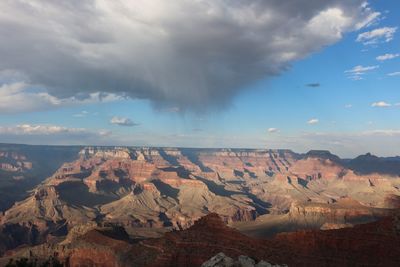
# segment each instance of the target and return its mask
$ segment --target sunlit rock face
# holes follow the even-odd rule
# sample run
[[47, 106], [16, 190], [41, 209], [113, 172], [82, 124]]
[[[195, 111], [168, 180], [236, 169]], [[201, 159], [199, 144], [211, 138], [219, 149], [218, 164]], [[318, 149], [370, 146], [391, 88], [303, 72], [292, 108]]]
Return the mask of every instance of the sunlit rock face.
[[33, 163], [27, 159], [27, 157], [23, 154], [19, 152], [15, 152], [3, 151], [0, 150], [0, 170], [6, 171], [17, 172], [23, 172], [29, 170], [31, 170], [33, 166]]

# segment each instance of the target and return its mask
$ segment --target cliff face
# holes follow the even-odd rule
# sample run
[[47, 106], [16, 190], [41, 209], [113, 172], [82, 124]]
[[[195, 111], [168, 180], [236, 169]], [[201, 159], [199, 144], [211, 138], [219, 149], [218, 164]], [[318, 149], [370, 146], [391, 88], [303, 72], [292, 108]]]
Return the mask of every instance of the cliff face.
[[31, 170], [33, 166], [32, 162], [28, 160], [26, 156], [24, 154], [17, 152], [0, 151], [0, 170], [6, 171], [17, 172], [22, 172], [26, 171]]
[[79, 148], [71, 147], [64, 147], [32, 146], [20, 145], [0, 144], [0, 213], [10, 208], [16, 201], [20, 201], [28, 196], [28, 191], [31, 190], [41, 182], [51, 175], [65, 162], [70, 161], [78, 157]]
[[396, 157], [382, 158], [367, 153], [367, 154], [359, 156], [347, 162], [347, 166], [352, 169], [356, 172], [360, 174], [383, 174], [395, 176], [400, 176], [400, 157]]
[[329, 204], [325, 203], [301, 203], [293, 202], [288, 214], [289, 216], [289, 220], [294, 222], [312, 227], [313, 226], [326, 229], [334, 228], [343, 228], [358, 224], [376, 220], [378, 218], [387, 216], [394, 212], [390, 209], [380, 209], [367, 207], [360, 204], [360, 203], [349, 198], [342, 199], [339, 199], [337, 202]]
[[[188, 229], [198, 219], [210, 213], [218, 213], [226, 223], [234, 224], [238, 222], [248, 224], [256, 223], [259, 227], [265, 227], [258, 220], [263, 217], [267, 222], [270, 216], [281, 216], [278, 224], [290, 226], [286, 228], [275, 227], [273, 232], [303, 228], [338, 228], [375, 220], [390, 213], [398, 204], [397, 197], [400, 193], [400, 178], [381, 174], [361, 175], [346, 167], [339, 158], [327, 152], [314, 151], [302, 156], [287, 150], [216, 149], [140, 148], [108, 148], [86, 148], [80, 151], [78, 159], [64, 163], [47, 179], [37, 186], [25, 200], [17, 202], [0, 216], [0, 232], [8, 241], [0, 242], [0, 253], [24, 244], [33, 245], [54, 240], [68, 233], [73, 227], [90, 223], [102, 225], [111, 224], [123, 226], [130, 233], [146, 233], [141, 237], [153, 236], [157, 229], [170, 230]], [[153, 229], [148, 232], [142, 229]]]

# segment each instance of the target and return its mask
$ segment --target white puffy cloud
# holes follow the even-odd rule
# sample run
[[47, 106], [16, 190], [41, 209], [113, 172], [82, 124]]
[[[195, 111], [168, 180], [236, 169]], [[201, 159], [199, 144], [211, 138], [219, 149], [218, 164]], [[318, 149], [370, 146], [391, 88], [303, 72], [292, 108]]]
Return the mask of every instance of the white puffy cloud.
[[274, 133], [279, 132], [279, 129], [275, 128], [269, 128], [268, 131], [268, 133]]
[[349, 70], [345, 71], [347, 73], [358, 74], [358, 75], [366, 73], [368, 71], [370, 71], [378, 68], [380, 66], [374, 65], [376, 66], [366, 66], [358, 65]]
[[104, 144], [111, 140], [111, 142], [116, 141], [110, 138], [112, 132], [105, 130], [94, 131], [83, 128], [72, 128], [58, 125], [38, 124], [18, 124], [20, 125], [8, 126], [0, 126], [0, 139], [4, 142], [34, 144], [44, 144], [48, 145], [55, 144], [71, 145], [78, 144]]
[[391, 73], [386, 74], [389, 76], [400, 76], [400, 72], [393, 72]]
[[349, 70], [346, 70], [345, 73], [349, 75], [348, 77], [353, 80], [359, 80], [364, 79], [361, 77], [367, 73], [380, 67], [378, 65], [370, 66], [366, 66], [358, 65]]
[[315, 118], [313, 118], [307, 121], [307, 123], [311, 125], [318, 124], [319, 122], [319, 120]]
[[139, 125], [131, 120], [131, 119], [123, 117], [122, 117], [115, 116], [111, 118], [110, 123], [116, 125], [123, 126], [127, 126], [129, 127]]
[[373, 107], [388, 107], [392, 106], [391, 104], [384, 101], [377, 101], [379, 102], [375, 102], [370, 105]]
[[0, 126], [0, 134], [4, 134], [27, 135], [48, 135], [66, 133], [74, 134], [85, 133], [86, 131], [85, 129], [81, 128], [69, 128], [61, 126], [49, 125], [38, 125], [24, 124], [20, 124], [20, 125], [8, 127], [2, 126]]
[[364, 32], [359, 34], [356, 40], [359, 42], [361, 42], [365, 45], [376, 44], [380, 42], [389, 42], [394, 39], [394, 35], [397, 29], [397, 27], [381, 27], [383, 28], [378, 28], [371, 31]]
[[225, 106], [245, 86], [259, 79], [277, 75], [290, 67], [291, 63], [340, 40], [345, 33], [362, 28], [378, 18], [379, 14], [364, 4], [364, 0], [337, 0], [315, 1], [304, 0], [272, 1], [250, 0], [245, 1], [205, 0], [194, 1], [180, 0], [169, 1], [161, 0], [116, 0], [112, 1], [96, 0], [64, 1], [15, 0], [0, 2], [0, 36], [6, 37], [0, 43], [0, 71], [13, 70], [25, 79], [18, 80], [42, 90], [39, 96], [29, 95], [36, 108], [44, 102], [53, 106], [59, 101], [72, 98], [85, 99], [98, 92], [151, 100], [156, 106], [177, 107], [181, 110]]
[[400, 56], [400, 54], [396, 53], [397, 54], [390, 54], [386, 53], [388, 54], [381, 55], [375, 58], [379, 61], [383, 61], [396, 58]]
[[123, 99], [122, 97], [115, 94], [95, 92], [80, 98], [78, 95], [61, 99], [42, 91], [33, 90], [32, 86], [23, 82], [14, 82], [1, 85], [0, 88], [0, 113], [7, 113], [28, 112], [33, 111], [46, 110], [64, 106], [69, 106], [81, 104], [86, 104], [98, 102], [106, 102], [115, 101]]

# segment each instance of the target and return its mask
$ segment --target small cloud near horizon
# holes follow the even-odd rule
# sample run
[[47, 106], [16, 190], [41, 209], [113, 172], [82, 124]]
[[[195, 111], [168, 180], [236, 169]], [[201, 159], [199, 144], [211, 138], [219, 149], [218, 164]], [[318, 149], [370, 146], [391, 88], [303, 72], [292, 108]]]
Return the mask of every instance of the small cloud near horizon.
[[115, 125], [122, 126], [130, 127], [139, 125], [139, 124], [134, 122], [130, 119], [125, 117], [121, 117], [115, 116], [111, 118], [110, 123]]
[[379, 102], [375, 102], [371, 104], [371, 107], [388, 107], [392, 106], [391, 104], [384, 101], [377, 101]]
[[319, 119], [313, 118], [309, 120], [308, 119], [307, 124], [314, 125], [319, 123]]
[[266, 131], [268, 131], [268, 133], [275, 133], [279, 132], [279, 129], [275, 128], [270, 128]]

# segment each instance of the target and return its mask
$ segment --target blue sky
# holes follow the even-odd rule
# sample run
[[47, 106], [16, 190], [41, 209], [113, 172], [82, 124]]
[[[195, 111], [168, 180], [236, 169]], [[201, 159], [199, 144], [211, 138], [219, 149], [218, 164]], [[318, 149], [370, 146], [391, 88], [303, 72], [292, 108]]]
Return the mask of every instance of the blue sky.
[[[152, 96], [139, 99], [123, 92], [105, 92], [103, 97], [96, 95], [80, 99], [79, 94], [63, 97], [60, 91], [51, 91], [50, 85], [41, 83], [25, 85], [13, 90], [10, 85], [19, 82], [19, 73], [11, 77], [3, 75], [0, 96], [4, 98], [0, 102], [0, 142], [19, 142], [37, 144], [129, 145], [211, 147], [287, 148], [302, 152], [312, 149], [327, 149], [344, 157], [351, 157], [362, 153], [371, 152], [382, 156], [399, 155], [400, 135], [400, 91], [400, 39], [399, 35], [400, 5], [399, 1], [369, 1], [369, 12], [379, 12], [379, 16], [359, 29], [342, 30], [340, 38], [330, 40], [283, 64], [276, 74], [242, 80], [240, 87], [209, 106], [208, 102], [214, 102], [214, 97], [202, 99], [201, 103], [193, 102], [194, 109], [175, 96], [168, 100], [168, 89], [166, 95], [167, 101], [159, 102]], [[16, 105], [31, 104], [29, 108], [15, 108], [8, 101], [6, 90], [25, 93], [18, 96]], [[40, 101], [37, 105], [27, 92], [40, 95]], [[381, 33], [372, 34], [377, 29], [383, 29]], [[360, 37], [364, 33], [372, 33], [365, 38]], [[3, 73], [8, 69], [2, 64]]]

